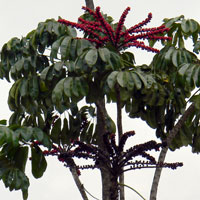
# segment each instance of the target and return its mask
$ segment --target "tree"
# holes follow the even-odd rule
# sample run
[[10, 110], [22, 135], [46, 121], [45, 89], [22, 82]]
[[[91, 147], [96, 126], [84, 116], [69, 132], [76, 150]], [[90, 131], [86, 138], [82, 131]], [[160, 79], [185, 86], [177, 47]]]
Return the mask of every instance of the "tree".
[[[181, 163], [167, 164], [162, 159], [159, 163], [145, 151], [164, 147], [162, 152], [169, 148], [173, 150], [184, 145], [192, 145], [194, 152], [198, 152], [198, 112], [193, 110], [195, 105], [198, 109], [198, 95], [193, 95], [189, 102], [194, 102], [190, 108], [184, 112], [186, 108], [186, 100], [194, 88], [198, 86], [199, 61], [194, 54], [183, 48], [183, 39], [192, 36], [195, 44], [195, 51], [198, 52], [199, 46], [198, 38], [199, 24], [193, 20], [184, 20], [183, 16], [177, 18], [165, 20], [165, 26], [149, 29], [141, 28], [151, 20], [151, 14], [142, 22], [128, 29], [124, 28], [124, 20], [130, 8], [125, 10], [118, 24], [113, 24], [111, 17], [102, 14], [99, 7], [95, 10], [84, 8], [86, 13], [79, 19], [80, 23], [73, 23], [64, 19], [54, 20], [48, 20], [39, 24], [38, 28], [29, 33], [24, 39], [14, 38], [4, 45], [1, 52], [1, 65], [0, 72], [1, 78], [5, 78], [9, 81], [10, 77], [15, 81], [9, 93], [8, 104], [13, 113], [10, 118], [8, 127], [1, 126], [1, 178], [10, 190], [21, 189], [25, 200], [27, 198], [28, 180], [24, 172], [29, 148], [31, 148], [32, 172], [35, 178], [41, 177], [46, 169], [46, 163], [45, 156], [54, 155], [70, 169], [83, 199], [87, 199], [86, 192], [78, 177], [80, 169], [97, 168], [101, 170], [103, 191], [103, 199], [118, 199], [118, 179], [124, 171], [149, 167], [167, 167], [176, 168]], [[164, 143], [158, 144], [153, 141], [124, 150], [125, 141], [134, 134], [134, 130], [123, 134], [121, 111], [124, 107], [131, 118], [139, 117], [147, 122], [149, 126], [156, 129], [156, 134]], [[150, 66], [146, 65], [138, 66], [134, 65], [134, 55], [126, 50], [131, 46], [135, 46], [150, 51], [157, 52]], [[114, 102], [117, 106], [117, 134], [114, 123], [105, 107], [105, 100], [109, 103]], [[90, 159], [94, 161], [93, 165], [80, 166], [74, 162], [74, 157]], [[158, 40], [162, 40], [164, 47], [160, 52], [151, 46]], [[77, 38], [75, 28], [84, 31], [84, 38]], [[131, 160], [137, 156], [141, 156], [148, 160], [143, 162]], [[138, 39], [149, 39], [150, 46], [138, 41]], [[88, 106], [80, 106], [79, 102], [84, 99]], [[118, 133], [119, 143], [115, 143], [115, 137]], [[175, 127], [174, 125], [181, 115], [183, 116]], [[96, 123], [93, 122], [92, 118], [96, 118]], [[47, 150], [43, 150], [42, 146], [47, 147]], [[125, 198], [122, 191], [121, 199]], [[0, 121], [4, 125], [6, 121]], [[176, 47], [178, 39], [178, 48]]]

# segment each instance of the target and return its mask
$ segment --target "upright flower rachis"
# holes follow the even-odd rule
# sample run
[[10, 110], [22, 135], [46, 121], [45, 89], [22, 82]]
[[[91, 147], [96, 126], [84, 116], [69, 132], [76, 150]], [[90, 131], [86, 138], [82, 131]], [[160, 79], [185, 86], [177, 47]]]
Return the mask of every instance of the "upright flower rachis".
[[168, 37], [158, 36], [158, 34], [162, 34], [164, 32], [170, 30], [163, 25], [158, 27], [152, 28], [141, 28], [145, 25], [149, 23], [152, 17], [152, 13], [149, 13], [148, 17], [143, 21], [133, 26], [126, 30], [124, 26], [125, 19], [127, 15], [130, 10], [130, 7], [127, 7], [121, 16], [117, 26], [113, 26], [107, 22], [103, 16], [100, 11], [100, 7], [97, 7], [95, 11], [92, 10], [86, 7], [82, 7], [93, 17], [94, 21], [89, 21], [79, 17], [79, 23], [75, 23], [64, 19], [59, 19], [58, 21], [68, 26], [74, 27], [86, 33], [87, 33], [88, 37], [83, 39], [89, 40], [91, 42], [95, 43], [97, 48], [106, 45], [109, 41], [117, 50], [121, 50], [133, 46], [149, 51], [158, 53], [160, 51], [145, 44], [142, 40], [169, 40], [172, 38]]

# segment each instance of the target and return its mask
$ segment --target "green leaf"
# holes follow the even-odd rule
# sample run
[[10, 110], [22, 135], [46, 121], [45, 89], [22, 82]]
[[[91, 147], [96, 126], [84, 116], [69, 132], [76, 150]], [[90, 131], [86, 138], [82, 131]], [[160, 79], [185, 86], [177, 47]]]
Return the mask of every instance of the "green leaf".
[[59, 81], [56, 85], [52, 93], [52, 100], [54, 103], [58, 103], [61, 102], [62, 97], [63, 95], [64, 83], [65, 79], [63, 79]]
[[15, 132], [20, 134], [24, 141], [25, 140], [27, 142], [31, 140], [32, 136], [33, 133], [32, 128], [28, 127], [20, 127], [22, 128], [18, 128]]
[[97, 61], [98, 56], [97, 49], [90, 49], [87, 53], [85, 57], [85, 59], [86, 63], [90, 66], [94, 65]]
[[134, 73], [136, 73], [142, 82], [145, 88], [147, 87], [147, 82], [146, 78], [142, 73], [141, 71], [137, 71]]
[[56, 121], [53, 125], [53, 126], [50, 137], [51, 137], [52, 141], [57, 144], [61, 143], [60, 142], [61, 128], [61, 119], [60, 118], [57, 120]]
[[11, 143], [12, 145], [13, 140], [12, 135], [13, 137], [14, 132], [9, 128], [8, 127], [0, 126], [0, 135], [3, 135], [1, 136], [5, 135], [5, 138], [7, 143]]
[[71, 77], [67, 77], [66, 79], [65, 77], [64, 86], [64, 92], [66, 96], [71, 97], [72, 95], [72, 90], [73, 78]]
[[7, 120], [0, 120], [0, 125], [6, 125], [7, 124]]
[[131, 72], [131, 75], [133, 79], [133, 81], [136, 87], [136, 89], [139, 89], [137, 90], [141, 89], [142, 85], [141, 81], [137, 74], [133, 72], [132, 74]]
[[37, 99], [37, 98], [39, 94], [39, 87], [38, 80], [37, 76], [32, 76], [30, 80], [29, 81], [29, 92], [30, 96], [34, 99], [33, 100]]
[[73, 80], [72, 85], [72, 94], [76, 96], [77, 97], [81, 96], [79, 95], [80, 91], [80, 86], [81, 88], [80, 84], [81, 86], [80, 78], [79, 77], [75, 77]]
[[70, 56], [71, 56], [74, 61], [76, 57], [76, 49], [77, 43], [77, 39], [72, 39], [70, 50]]
[[29, 95], [28, 94], [28, 80], [26, 79], [22, 79], [20, 89], [20, 93], [22, 97]]
[[99, 48], [98, 51], [99, 55], [102, 60], [102, 61], [107, 62], [110, 60], [110, 51], [106, 48]]
[[23, 57], [22, 59], [18, 60], [13, 67], [18, 71], [21, 71], [23, 67], [24, 61]]
[[67, 27], [68, 29], [68, 34], [72, 37], [76, 38], [77, 36], [76, 29], [69, 26]]
[[68, 121], [66, 117], [63, 121], [63, 127], [61, 133], [61, 139], [62, 145], [70, 144], [71, 140], [70, 142], [70, 133], [69, 132]]
[[191, 19], [187, 20], [189, 21], [189, 24], [191, 33], [193, 33], [197, 31], [199, 27], [199, 25], [195, 20]]
[[179, 70], [178, 73], [182, 76], [186, 75], [185, 74], [185, 73], [190, 66], [190, 64], [185, 64], [181, 65]]
[[193, 70], [192, 77], [194, 82], [197, 87], [199, 87], [200, 85], [200, 65], [196, 65], [195, 69]]
[[54, 64], [54, 68], [56, 71], [60, 71], [63, 67], [63, 62], [57, 62]]
[[22, 171], [23, 173], [25, 170], [25, 168], [28, 156], [28, 147], [24, 146], [26, 147], [19, 147], [16, 152], [14, 158], [16, 167]]
[[42, 71], [40, 76], [41, 80], [46, 80], [47, 79], [47, 75], [50, 69], [50, 65], [49, 67], [47, 67]]
[[91, 46], [91, 43], [87, 40], [81, 39], [77, 39], [77, 45], [76, 48], [78, 57], [79, 56], [83, 53], [83, 51]]
[[80, 86], [79, 90], [80, 88], [80, 94], [83, 96], [87, 96], [89, 89], [88, 83], [87, 80], [83, 79], [85, 78], [80, 78], [80, 82], [78, 83], [80, 83], [79, 88]]
[[53, 59], [56, 58], [57, 59], [58, 50], [62, 41], [64, 38], [64, 36], [55, 41], [52, 45], [50, 56], [51, 61], [53, 62]]
[[195, 104], [196, 109], [198, 109], [199, 111], [200, 107], [200, 95], [197, 95], [193, 96], [190, 100], [190, 102], [194, 102]]
[[38, 146], [37, 148], [32, 147], [31, 149], [31, 153], [32, 169], [32, 173], [35, 178], [39, 178], [42, 177], [42, 176], [46, 169], [47, 165], [47, 163], [42, 151], [41, 150]]
[[184, 18], [181, 24], [181, 27], [183, 31], [183, 32], [188, 33], [190, 31], [190, 27], [189, 20], [186, 20]]
[[60, 47], [60, 51], [62, 59], [66, 60], [67, 59], [69, 58], [70, 49], [71, 41], [72, 38], [70, 36], [66, 36], [63, 40]]
[[[171, 27], [171, 25], [178, 21], [182, 19], [184, 19], [184, 15], [180, 15], [180, 16], [173, 18], [172, 18], [168, 20], [167, 21], [165, 24], [166, 27], [169, 28]], [[164, 21], [166, 21], [165, 19]]]
[[194, 45], [194, 49], [192, 50], [196, 53], [199, 53], [200, 49], [200, 41], [197, 41]]
[[44, 135], [43, 131], [39, 128], [34, 127], [33, 130], [33, 136], [35, 139], [36, 140], [40, 142], [42, 142], [44, 137]]
[[127, 83], [129, 79], [129, 73], [126, 71], [120, 71], [117, 75], [117, 80], [118, 84], [122, 87], [127, 87]]
[[115, 86], [117, 80], [117, 76], [119, 72], [118, 71], [114, 71], [112, 72], [111, 72], [107, 79], [107, 83], [110, 89], [113, 90], [114, 90], [114, 86]]
[[110, 54], [110, 59], [109, 63], [111, 66], [113, 70], [120, 69], [122, 65], [122, 63], [120, 57], [117, 53], [111, 51]]

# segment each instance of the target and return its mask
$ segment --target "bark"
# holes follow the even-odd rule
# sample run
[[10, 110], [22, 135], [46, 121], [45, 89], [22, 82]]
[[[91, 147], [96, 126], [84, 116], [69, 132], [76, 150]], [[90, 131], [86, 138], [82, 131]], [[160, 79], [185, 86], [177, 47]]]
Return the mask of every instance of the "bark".
[[[119, 87], [120, 86], [116, 85], [116, 89], [117, 105], [117, 120], [118, 136], [118, 140], [120, 141], [122, 134], [123, 136], [122, 120], [122, 116], [121, 101], [121, 97]], [[120, 200], [125, 200], [124, 182], [124, 173], [122, 173], [119, 178], [120, 188]]]
[[[195, 106], [193, 102], [184, 113], [182, 116], [178, 121], [174, 127], [170, 132], [168, 137], [166, 141], [167, 143], [167, 147], [166, 147], [161, 150], [158, 162], [159, 162], [163, 163], [165, 159], [168, 149], [172, 141], [175, 137], [176, 135], [184, 124], [184, 123], [188, 118], [195, 110]], [[157, 199], [157, 195], [158, 187], [159, 182], [162, 170], [162, 168], [156, 168], [154, 176], [151, 190], [150, 195], [150, 200], [155, 200]]]
[[91, 9], [94, 10], [94, 5], [93, 0], [85, 0], [86, 4], [86, 8], [87, 7]]
[[88, 198], [85, 191], [84, 187], [80, 180], [78, 175], [77, 172], [76, 166], [73, 160], [74, 159], [68, 159], [67, 164], [69, 165], [70, 169], [71, 172], [74, 180], [77, 186], [77, 188], [78, 188], [81, 195], [83, 199], [84, 200], [88, 200]]

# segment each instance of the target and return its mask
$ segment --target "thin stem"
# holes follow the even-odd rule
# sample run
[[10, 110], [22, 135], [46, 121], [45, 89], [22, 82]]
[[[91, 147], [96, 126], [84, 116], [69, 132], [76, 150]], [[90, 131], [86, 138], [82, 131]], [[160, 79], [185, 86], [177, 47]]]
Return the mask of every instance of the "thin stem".
[[126, 187], [132, 190], [137, 194], [144, 200], [146, 200], [140, 193], [133, 188], [125, 184], [118, 183], [118, 184]]
[[85, 189], [86, 192], [93, 198], [97, 200], [99, 200], [99, 199], [93, 196], [90, 192]]

